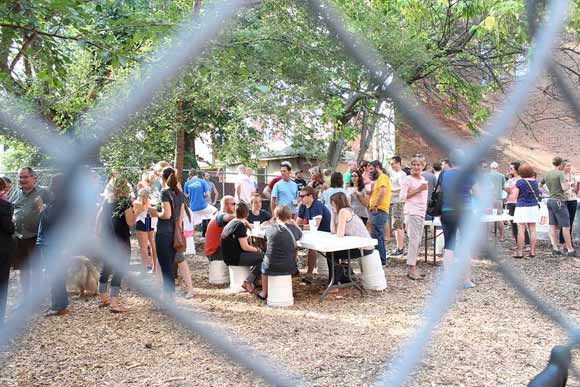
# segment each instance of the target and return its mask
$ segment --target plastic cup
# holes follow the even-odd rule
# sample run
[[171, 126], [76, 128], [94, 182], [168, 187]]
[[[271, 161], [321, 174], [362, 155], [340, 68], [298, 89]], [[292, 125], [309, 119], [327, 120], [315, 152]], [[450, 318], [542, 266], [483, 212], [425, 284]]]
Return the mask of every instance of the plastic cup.
[[493, 216], [497, 216], [498, 214], [498, 210], [496, 209], [492, 209], [492, 214]]
[[317, 229], [316, 220], [312, 219], [313, 220], [309, 220], [309, 227], [311, 231], [317, 231]]
[[260, 222], [258, 221], [254, 221], [253, 224], [254, 229], [258, 230], [260, 227]]

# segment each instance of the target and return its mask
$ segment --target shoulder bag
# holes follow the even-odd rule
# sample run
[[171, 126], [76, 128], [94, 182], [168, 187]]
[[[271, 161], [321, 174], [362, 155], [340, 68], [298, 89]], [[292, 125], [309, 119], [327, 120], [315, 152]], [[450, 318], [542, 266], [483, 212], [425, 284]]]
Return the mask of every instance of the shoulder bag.
[[176, 210], [173, 198], [173, 194], [169, 191], [168, 191], [170, 198], [172, 209], [172, 216], [174, 219], [174, 227], [173, 246], [176, 251], [182, 253], [186, 251], [187, 244], [186, 239], [183, 232], [183, 227], [179, 219], [179, 214]]
[[431, 194], [431, 198], [429, 198], [427, 206], [427, 214], [433, 217], [441, 216], [442, 212], [442, 192], [439, 192], [440, 183], [443, 177], [444, 172], [441, 172], [432, 193]]
[[538, 208], [541, 208], [540, 201], [539, 202], [537, 195], [536, 197], [535, 191], [528, 180], [524, 178], [524, 179], [528, 185], [535, 199], [536, 199]]

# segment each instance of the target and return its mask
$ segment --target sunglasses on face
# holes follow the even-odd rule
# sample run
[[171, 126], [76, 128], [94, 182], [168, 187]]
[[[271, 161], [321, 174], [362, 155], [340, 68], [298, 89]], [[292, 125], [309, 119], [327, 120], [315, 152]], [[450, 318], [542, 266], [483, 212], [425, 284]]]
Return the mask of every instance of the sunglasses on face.
[[302, 198], [309, 196], [311, 195], [309, 194], [300, 194], [299, 197]]

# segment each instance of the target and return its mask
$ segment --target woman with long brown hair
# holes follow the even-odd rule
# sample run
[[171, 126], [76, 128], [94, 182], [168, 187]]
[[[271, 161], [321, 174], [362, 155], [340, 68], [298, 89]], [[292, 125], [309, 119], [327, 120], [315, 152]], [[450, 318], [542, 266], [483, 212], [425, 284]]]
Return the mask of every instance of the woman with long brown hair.
[[[341, 192], [337, 192], [330, 197], [330, 201], [332, 210], [331, 219], [331, 232], [339, 237], [350, 236], [357, 236], [367, 238], [371, 238], [367, 229], [360, 217], [355, 214], [345, 194]], [[350, 258], [358, 258], [372, 254], [373, 246], [362, 249], [353, 249], [334, 252], [334, 260], [346, 259], [350, 254]], [[333, 285], [349, 282], [349, 277], [345, 267], [335, 265], [335, 272]], [[329, 269], [333, 263], [327, 258]]]
[[163, 278], [163, 286], [164, 296], [170, 301], [174, 300], [175, 288], [175, 281], [173, 269], [176, 255], [176, 251], [173, 245], [175, 226], [176, 222], [183, 222], [183, 218], [185, 210], [184, 202], [185, 198], [180, 188], [175, 170], [170, 167], [166, 167], [163, 171], [161, 176], [164, 188], [161, 193], [161, 210], [156, 213], [159, 219], [157, 226], [157, 231], [155, 237], [155, 242], [157, 250], [157, 255]]

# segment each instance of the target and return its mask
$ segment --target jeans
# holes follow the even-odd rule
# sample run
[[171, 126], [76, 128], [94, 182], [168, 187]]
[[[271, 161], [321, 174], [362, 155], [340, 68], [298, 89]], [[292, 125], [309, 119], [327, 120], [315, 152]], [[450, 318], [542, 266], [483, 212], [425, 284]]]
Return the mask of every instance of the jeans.
[[156, 233], [155, 238], [157, 253], [163, 279], [163, 288], [165, 295], [172, 296], [175, 292], [175, 280], [173, 270], [173, 264], [174, 266], [176, 252], [173, 246], [173, 233]]
[[8, 286], [10, 269], [10, 264], [9, 255], [8, 251], [0, 251], [0, 327], [2, 327], [4, 322], [5, 312], [7, 301]]
[[[334, 278], [333, 285], [349, 283], [350, 282], [348, 272], [348, 268], [346, 264], [343, 265], [339, 264], [339, 260], [344, 259], [344, 260], [348, 259], [349, 251], [351, 260], [372, 254], [372, 250], [351, 249], [349, 250], [345, 250], [337, 251], [333, 253], [328, 253], [326, 258], [329, 271], [329, 282], [332, 277], [332, 273], [330, 271], [332, 267], [332, 262], [331, 260], [333, 256], [335, 262], [334, 267]], [[352, 271], [351, 276], [352, 278]]]
[[247, 252], [243, 251], [240, 256], [239, 263], [238, 261], [238, 266], [251, 266], [251, 271], [246, 280], [248, 282], [254, 284], [255, 280], [261, 275], [261, 265], [264, 257], [263, 253]]
[[118, 297], [120, 292], [121, 284], [123, 278], [128, 269], [130, 259], [131, 251], [130, 241], [117, 240], [118, 242], [118, 250], [124, 252], [125, 257], [124, 261], [118, 263], [118, 267], [114, 267], [104, 260], [99, 279], [99, 293], [105, 293], [107, 290], [109, 277], [112, 275], [110, 292], [109, 293], [110, 297]]
[[459, 225], [458, 213], [454, 210], [443, 212], [441, 216], [441, 221], [445, 242], [445, 249], [453, 251], [455, 250], [455, 245], [457, 238], [457, 233]]
[[52, 280], [50, 288], [51, 298], [51, 310], [56, 310], [54, 311], [62, 310], [68, 307], [69, 303], [65, 279], [65, 268], [55, 267], [48, 262], [46, 262], [46, 247], [40, 247], [44, 266], [48, 271], [48, 277], [53, 279]]
[[[573, 224], [575, 219], [577, 207], [577, 202], [578, 201], [575, 200], [571, 201], [566, 201], [566, 205], [569, 213], [570, 225], [570, 232], [572, 244], [573, 244], [574, 240], [573, 241], [572, 236]], [[561, 244], [564, 244], [564, 239], [562, 231], [562, 229], [560, 226], [559, 239]]]
[[384, 239], [384, 230], [385, 224], [387, 220], [387, 213], [381, 210], [377, 210], [376, 212], [370, 212], [371, 228], [371, 237], [377, 240], [378, 244], [377, 246], [382, 264], [386, 266], [386, 251]]

